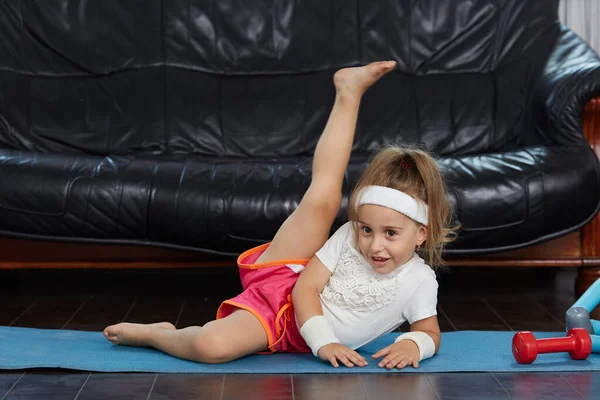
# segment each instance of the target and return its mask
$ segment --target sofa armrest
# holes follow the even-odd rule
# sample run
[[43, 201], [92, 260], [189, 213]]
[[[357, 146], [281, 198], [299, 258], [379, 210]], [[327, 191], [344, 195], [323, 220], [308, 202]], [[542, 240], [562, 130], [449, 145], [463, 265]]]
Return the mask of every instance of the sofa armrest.
[[583, 134], [583, 116], [585, 107], [591, 99], [600, 95], [600, 58], [589, 45], [567, 28], [562, 25], [562, 31], [555, 47], [551, 54], [534, 91], [533, 97], [534, 117], [538, 139], [542, 138], [544, 142], [562, 145], [567, 145], [581, 143], [585, 138]]

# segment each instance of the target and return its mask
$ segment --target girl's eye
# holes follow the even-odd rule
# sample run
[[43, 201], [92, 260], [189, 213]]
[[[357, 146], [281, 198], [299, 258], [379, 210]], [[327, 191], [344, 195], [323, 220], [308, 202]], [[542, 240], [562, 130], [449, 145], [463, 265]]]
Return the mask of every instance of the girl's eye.
[[388, 236], [392, 237], [397, 235], [397, 232], [392, 230], [388, 230], [386, 233], [388, 234]]
[[362, 230], [363, 232], [368, 234], [369, 232], [370, 234], [371, 230], [369, 227], [363, 226], [362, 225]]

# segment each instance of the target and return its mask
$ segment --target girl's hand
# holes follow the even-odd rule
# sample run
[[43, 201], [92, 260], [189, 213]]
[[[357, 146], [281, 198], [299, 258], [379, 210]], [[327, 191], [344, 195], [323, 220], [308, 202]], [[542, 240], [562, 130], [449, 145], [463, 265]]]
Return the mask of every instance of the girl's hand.
[[368, 364], [365, 358], [347, 347], [339, 343], [330, 343], [320, 348], [317, 353], [322, 360], [330, 362], [333, 367], [339, 367], [338, 360], [347, 367], [351, 368], [355, 365], [360, 367], [365, 366]]
[[375, 353], [372, 357], [375, 359], [384, 356], [386, 357], [377, 365], [381, 368], [385, 367], [388, 369], [396, 368], [401, 369], [412, 364], [413, 368], [418, 368], [420, 355], [419, 349], [416, 344], [416, 343], [411, 340], [402, 340], [384, 348]]

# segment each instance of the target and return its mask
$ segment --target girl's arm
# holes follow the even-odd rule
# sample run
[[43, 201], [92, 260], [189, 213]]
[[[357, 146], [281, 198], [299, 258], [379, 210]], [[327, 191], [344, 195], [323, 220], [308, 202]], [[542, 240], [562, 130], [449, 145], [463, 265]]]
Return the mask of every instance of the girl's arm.
[[411, 326], [411, 332], [423, 332], [431, 337], [435, 345], [435, 353], [439, 351], [441, 339], [441, 335], [438, 321], [437, 316], [433, 316], [414, 322]]
[[296, 283], [292, 292], [292, 300], [299, 327], [302, 327], [307, 320], [314, 316], [323, 314], [319, 296], [331, 276], [330, 270], [321, 262], [317, 256], [313, 256], [302, 272]]
[[411, 326], [411, 332], [400, 335], [394, 343], [380, 350], [373, 355], [372, 358], [378, 358], [385, 357], [378, 363], [378, 367], [390, 369], [395, 368], [401, 369], [411, 365], [415, 368], [418, 368], [420, 359], [429, 358], [439, 351], [441, 335], [438, 323], [437, 316], [432, 316], [414, 322]]
[[292, 300], [300, 332], [315, 356], [330, 362], [334, 367], [338, 367], [340, 363], [348, 367], [368, 365], [365, 358], [353, 350], [339, 343], [332, 330], [323, 316], [323, 312], [319, 296], [331, 276], [331, 271], [320, 261], [318, 257], [314, 256], [305, 267], [294, 287], [292, 294]]

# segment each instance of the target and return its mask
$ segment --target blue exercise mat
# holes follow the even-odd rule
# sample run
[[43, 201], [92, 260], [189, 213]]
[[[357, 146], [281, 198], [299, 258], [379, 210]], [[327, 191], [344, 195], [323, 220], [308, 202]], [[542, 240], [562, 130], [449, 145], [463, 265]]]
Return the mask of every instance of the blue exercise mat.
[[[57, 368], [105, 372], [143, 372], [233, 374], [238, 373], [264, 374], [291, 373], [384, 373], [390, 371], [377, 367], [377, 361], [369, 357], [378, 350], [392, 343], [397, 334], [389, 334], [359, 349], [360, 353], [368, 359], [370, 365], [360, 368], [334, 367], [317, 359], [310, 354], [289, 354], [253, 355], [225, 364], [203, 364], [182, 360], [153, 349], [113, 345], [105, 339], [101, 332], [38, 329], [11, 327], [0, 327], [0, 369]], [[533, 364], [521, 365], [514, 360], [511, 349], [512, 338], [515, 332], [505, 331], [461, 331], [443, 333], [441, 351], [432, 358], [421, 362], [419, 369], [405, 368], [402, 372], [510, 372], [551, 371], [585, 371], [600, 370], [600, 354], [593, 354], [585, 360], [574, 361], [565, 353], [541, 354]], [[565, 336], [565, 332], [536, 332], [536, 338]]]

